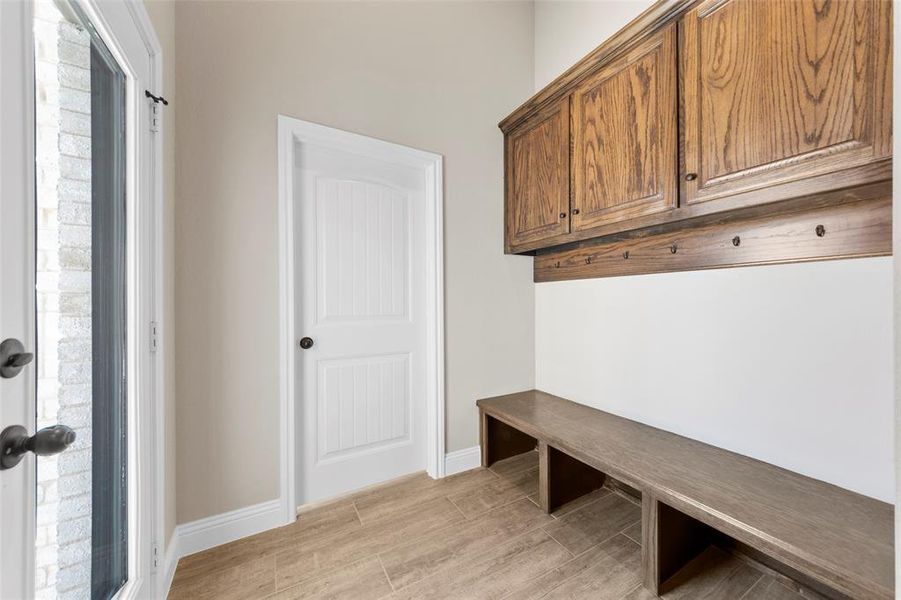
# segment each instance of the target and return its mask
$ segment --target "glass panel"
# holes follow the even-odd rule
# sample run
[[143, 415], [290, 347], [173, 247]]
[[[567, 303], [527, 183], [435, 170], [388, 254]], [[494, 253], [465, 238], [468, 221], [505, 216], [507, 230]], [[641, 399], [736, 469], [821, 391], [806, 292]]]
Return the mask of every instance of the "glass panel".
[[75, 429], [78, 439], [66, 452], [37, 460], [36, 595], [40, 598], [111, 598], [127, 579], [127, 545], [126, 308], [125, 75], [76, 4], [40, 0], [35, 3], [36, 199], [37, 365], [37, 427], [61, 423]]

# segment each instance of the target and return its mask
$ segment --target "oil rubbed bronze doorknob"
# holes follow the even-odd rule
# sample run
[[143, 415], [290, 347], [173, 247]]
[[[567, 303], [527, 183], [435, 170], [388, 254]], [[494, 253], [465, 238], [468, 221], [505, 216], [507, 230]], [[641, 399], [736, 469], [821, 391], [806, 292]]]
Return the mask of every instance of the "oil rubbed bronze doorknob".
[[309, 349], [313, 347], [314, 343], [313, 339], [309, 337], [304, 337], [300, 340], [299, 344], [302, 349]]
[[55, 425], [41, 429], [33, 436], [28, 437], [26, 428], [19, 425], [15, 425], [5, 428], [0, 435], [0, 470], [12, 468], [20, 462], [26, 452], [32, 452], [39, 456], [55, 455], [67, 449], [76, 440], [76, 434], [72, 429], [64, 425]]

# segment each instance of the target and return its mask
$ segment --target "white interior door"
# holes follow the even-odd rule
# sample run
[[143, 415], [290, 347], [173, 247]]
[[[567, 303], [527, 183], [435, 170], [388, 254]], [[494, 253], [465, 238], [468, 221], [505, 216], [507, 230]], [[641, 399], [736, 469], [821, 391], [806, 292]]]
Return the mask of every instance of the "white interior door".
[[427, 307], [427, 257], [434, 255], [427, 245], [428, 218], [427, 193], [429, 174], [422, 162], [404, 160], [396, 145], [357, 136], [336, 145], [299, 144], [295, 156], [295, 233], [297, 297], [297, 342], [300, 434], [299, 504], [312, 503], [426, 468], [428, 454], [426, 429], [429, 320], [434, 318]]
[[32, 359], [17, 372], [3, 371], [15, 359], [0, 350], [0, 598], [111, 598], [152, 597], [151, 504], [146, 502], [153, 484], [151, 465], [148, 407], [152, 407], [149, 325], [150, 265], [148, 211], [152, 209], [150, 108], [143, 89], [150, 87], [151, 59], [134, 6], [121, 2], [41, 0], [0, 3], [0, 257], [0, 340], [17, 339]]

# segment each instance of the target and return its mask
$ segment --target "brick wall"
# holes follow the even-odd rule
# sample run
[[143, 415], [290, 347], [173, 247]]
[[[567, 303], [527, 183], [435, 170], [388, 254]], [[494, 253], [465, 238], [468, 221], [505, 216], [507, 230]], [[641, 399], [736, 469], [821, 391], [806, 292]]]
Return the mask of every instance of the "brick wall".
[[91, 240], [90, 35], [80, 27], [64, 20], [52, 2], [35, 2], [36, 74], [37, 214], [38, 388], [38, 428], [62, 422], [77, 431], [77, 441], [67, 452], [38, 460], [38, 482], [36, 592], [39, 598], [90, 598], [91, 558]]

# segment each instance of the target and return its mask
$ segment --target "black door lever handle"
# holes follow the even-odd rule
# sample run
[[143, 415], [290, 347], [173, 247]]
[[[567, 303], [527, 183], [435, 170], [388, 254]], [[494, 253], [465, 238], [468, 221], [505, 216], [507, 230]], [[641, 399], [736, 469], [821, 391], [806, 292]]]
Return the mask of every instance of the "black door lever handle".
[[32, 452], [39, 456], [48, 456], [57, 454], [67, 449], [76, 440], [76, 433], [70, 428], [64, 425], [55, 425], [43, 428], [34, 435], [29, 437], [25, 428], [19, 425], [14, 425], [6, 428], [0, 434], [0, 470], [12, 468], [20, 462], [26, 452]]

